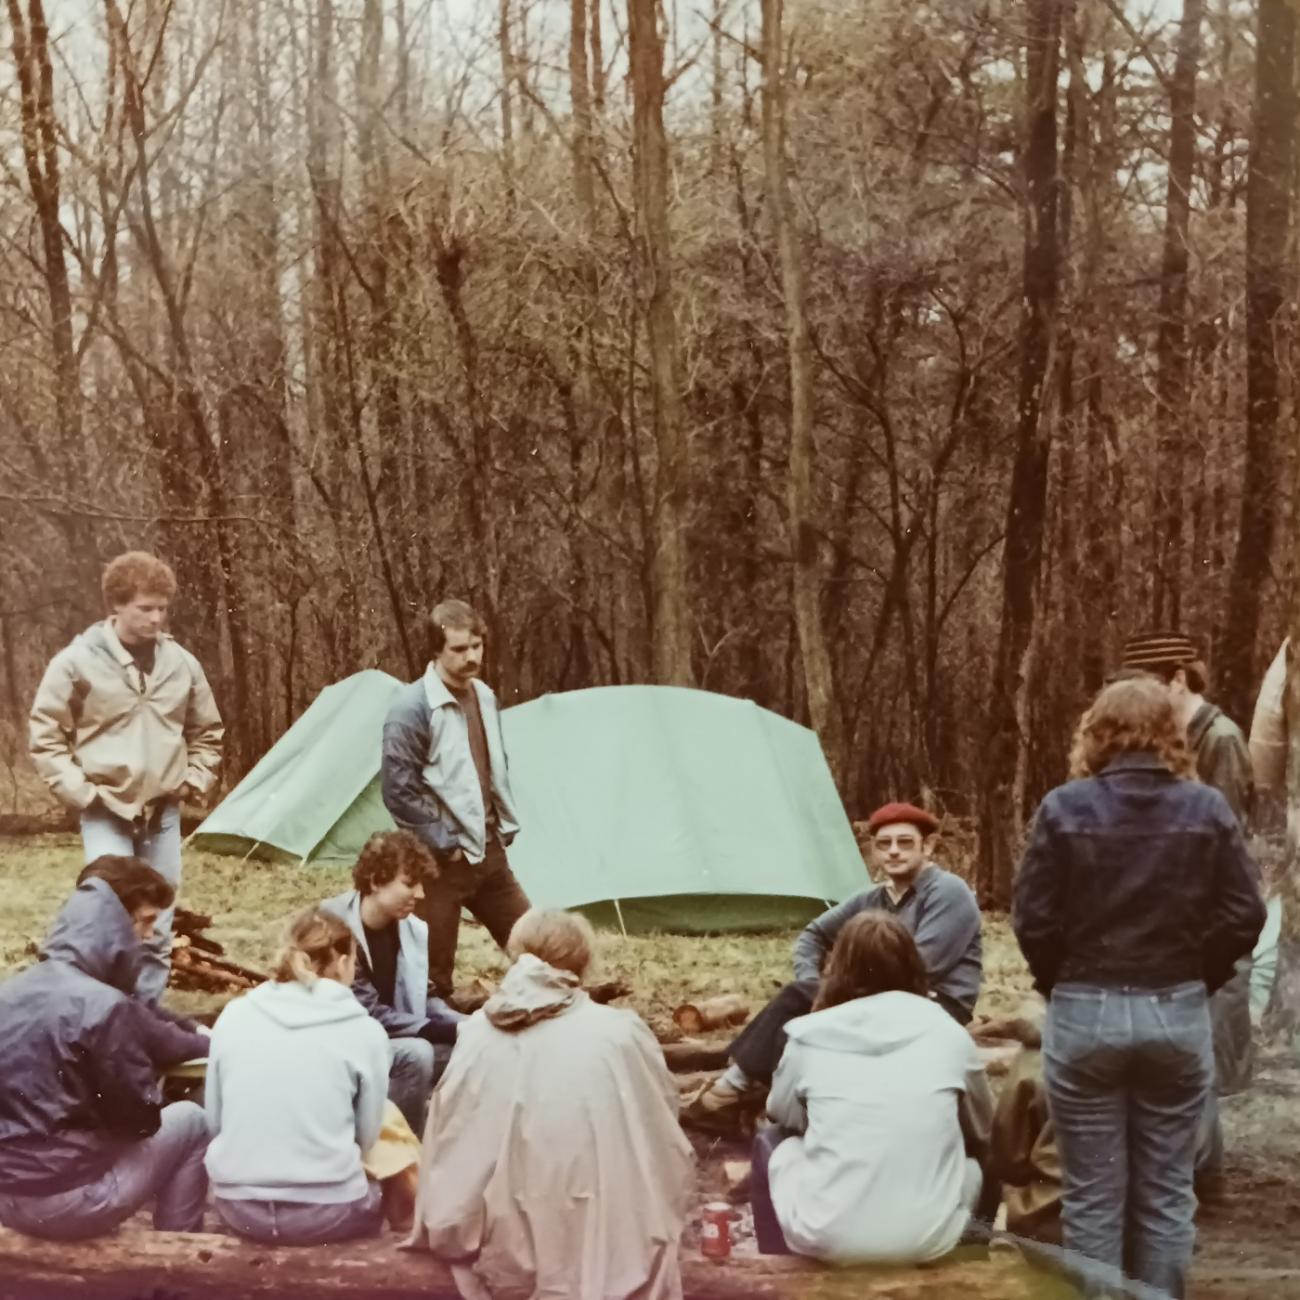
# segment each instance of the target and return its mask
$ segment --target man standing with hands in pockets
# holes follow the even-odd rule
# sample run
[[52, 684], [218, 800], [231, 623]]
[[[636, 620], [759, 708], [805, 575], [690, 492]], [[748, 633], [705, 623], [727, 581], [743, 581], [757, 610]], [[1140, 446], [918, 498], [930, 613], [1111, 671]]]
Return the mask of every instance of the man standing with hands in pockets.
[[[106, 854], [140, 859], [160, 873], [175, 892], [179, 891], [181, 868], [180, 801], [204, 796], [215, 785], [224, 729], [201, 663], [164, 630], [177, 582], [169, 565], [149, 553], [131, 551], [115, 558], [104, 568], [102, 591], [108, 614], [53, 657], [43, 677], [30, 713], [30, 746], [36, 769], [59, 800], [78, 811], [87, 864]], [[160, 911], [151, 937], [144, 942], [144, 962], [135, 992], [143, 1000], [157, 1004], [166, 986], [170, 967], [172, 907]]]
[[438, 879], [425, 882], [422, 916], [428, 927], [429, 974], [434, 994], [445, 999], [451, 995], [460, 913], [466, 907], [503, 949], [515, 922], [531, 906], [508, 864], [505, 849], [519, 829], [511, 795], [499, 709], [493, 691], [480, 680], [486, 624], [466, 602], [449, 598], [437, 605], [430, 615], [430, 662], [423, 676], [400, 691], [388, 713], [383, 731], [382, 790], [384, 802], [399, 828], [412, 832], [433, 851], [440, 867]]

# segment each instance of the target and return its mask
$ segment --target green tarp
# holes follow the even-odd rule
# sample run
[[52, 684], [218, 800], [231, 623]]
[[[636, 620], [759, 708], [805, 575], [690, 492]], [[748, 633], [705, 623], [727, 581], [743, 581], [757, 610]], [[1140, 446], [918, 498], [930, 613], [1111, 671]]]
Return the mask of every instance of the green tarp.
[[[536, 905], [583, 908], [597, 920], [634, 930], [712, 931], [775, 928], [799, 923], [868, 883], [860, 855], [815, 733], [744, 700], [671, 687], [630, 686], [597, 688], [547, 696], [503, 711], [503, 725], [522, 831], [510, 849], [511, 865]], [[328, 688], [210, 816], [195, 837], [198, 846], [216, 851], [302, 861], [351, 861], [371, 832], [392, 826], [377, 789], [382, 721], [399, 681], [369, 670]]]

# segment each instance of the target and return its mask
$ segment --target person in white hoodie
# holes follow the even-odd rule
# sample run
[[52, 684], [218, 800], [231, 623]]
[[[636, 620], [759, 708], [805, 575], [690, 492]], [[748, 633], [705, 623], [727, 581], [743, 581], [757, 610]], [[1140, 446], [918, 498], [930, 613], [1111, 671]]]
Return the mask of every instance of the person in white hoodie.
[[761, 1253], [798, 1253], [833, 1263], [922, 1262], [940, 1257], [957, 1245], [977, 1208], [983, 1183], [979, 1161], [987, 1151], [993, 1108], [991, 1092], [972, 1038], [943, 1008], [927, 998], [926, 971], [911, 934], [897, 918], [876, 910], [853, 916], [836, 939], [813, 1012], [787, 1023], [787, 1043], [766, 1104], [778, 1128], [761, 1131], [755, 1141], [752, 1190], [756, 1239]]
[[361, 1158], [380, 1135], [388, 1086], [389, 1056], [386, 1034], [350, 991], [356, 963], [356, 942], [343, 919], [313, 907], [294, 917], [273, 980], [227, 1005], [213, 1028], [204, 1101], [212, 1140], [205, 1159], [218, 1215], [237, 1234], [270, 1244], [318, 1244], [377, 1234], [382, 1225], [383, 1199], [379, 1184], [367, 1178]]

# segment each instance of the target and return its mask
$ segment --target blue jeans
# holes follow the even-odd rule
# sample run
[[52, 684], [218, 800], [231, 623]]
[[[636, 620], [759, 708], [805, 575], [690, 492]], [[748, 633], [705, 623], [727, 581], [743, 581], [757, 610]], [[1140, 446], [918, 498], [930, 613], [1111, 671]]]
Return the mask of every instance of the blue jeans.
[[1106, 988], [1068, 982], [1053, 989], [1043, 1039], [1044, 1078], [1061, 1160], [1063, 1193], [1062, 1230], [1064, 1247], [1097, 1263], [1100, 1285], [1117, 1285], [1123, 1273], [1178, 1299], [1183, 1296], [1195, 1238], [1193, 1172], [1198, 1128], [1214, 1079], [1212, 1038], [1205, 986], [1197, 981], [1162, 989]]
[[61, 1241], [74, 1241], [107, 1234], [152, 1200], [154, 1228], [162, 1231], [201, 1232], [209, 1180], [203, 1163], [209, 1137], [203, 1110], [191, 1101], [181, 1101], [163, 1108], [157, 1133], [127, 1145], [111, 1167], [92, 1182], [64, 1192], [32, 1196], [0, 1194], [0, 1221], [5, 1227], [32, 1236]]
[[421, 1038], [389, 1038], [389, 1066], [388, 1097], [397, 1107], [417, 1137], [422, 1137], [431, 1093], [449, 1063], [452, 1045], [434, 1045]]
[[[137, 857], [155, 869], [179, 892], [181, 873], [181, 837], [179, 804], [167, 803], [159, 807], [154, 815], [130, 822], [96, 803], [81, 813], [81, 832], [87, 865], [105, 854]], [[143, 944], [143, 962], [135, 994], [144, 1001], [158, 1004], [168, 983], [174, 907], [159, 913], [152, 937]]]
[[753, 1142], [751, 1168], [751, 1203], [756, 1245], [762, 1255], [794, 1254], [786, 1241], [772, 1202], [769, 1172], [770, 1159], [777, 1146], [791, 1134], [781, 1127], [773, 1126], [759, 1129]]
[[379, 1235], [383, 1220], [383, 1198], [379, 1183], [370, 1182], [365, 1196], [353, 1202], [319, 1203], [214, 1198], [214, 1207], [222, 1221], [236, 1234], [262, 1243], [276, 1245], [319, 1245]]

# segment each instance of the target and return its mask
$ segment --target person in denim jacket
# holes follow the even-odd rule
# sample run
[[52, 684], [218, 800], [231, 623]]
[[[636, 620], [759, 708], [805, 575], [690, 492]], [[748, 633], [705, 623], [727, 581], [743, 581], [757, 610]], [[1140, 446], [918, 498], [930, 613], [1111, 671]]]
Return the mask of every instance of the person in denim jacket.
[[1071, 755], [1072, 781], [1048, 793], [1038, 809], [1014, 890], [1013, 926], [1038, 990], [1049, 999], [1043, 1046], [1045, 1082], [1063, 1167], [1063, 1245], [1101, 1266], [1091, 1275], [1112, 1286], [1124, 1274], [1182, 1298], [1195, 1237], [1193, 1171], [1198, 1126], [1214, 1077], [1208, 996], [1230, 978], [1236, 960], [1251, 950], [1266, 917], [1257, 878], [1235, 814], [1219, 791], [1195, 781], [1185, 736], [1163, 683], [1138, 677], [1106, 686], [1081, 721]]

